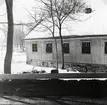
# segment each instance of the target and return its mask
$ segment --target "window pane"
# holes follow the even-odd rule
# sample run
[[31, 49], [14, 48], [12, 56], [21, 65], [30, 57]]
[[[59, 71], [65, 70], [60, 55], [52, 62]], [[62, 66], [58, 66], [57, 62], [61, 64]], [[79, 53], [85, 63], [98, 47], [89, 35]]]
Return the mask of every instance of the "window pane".
[[105, 54], [107, 54], [107, 42], [105, 42]]
[[47, 43], [46, 46], [46, 52], [48, 53], [52, 53], [52, 43]]
[[64, 53], [69, 53], [69, 43], [64, 43], [63, 45]]
[[90, 42], [82, 42], [82, 53], [85, 54], [90, 54], [91, 52]]
[[32, 44], [32, 52], [37, 52], [37, 44]]

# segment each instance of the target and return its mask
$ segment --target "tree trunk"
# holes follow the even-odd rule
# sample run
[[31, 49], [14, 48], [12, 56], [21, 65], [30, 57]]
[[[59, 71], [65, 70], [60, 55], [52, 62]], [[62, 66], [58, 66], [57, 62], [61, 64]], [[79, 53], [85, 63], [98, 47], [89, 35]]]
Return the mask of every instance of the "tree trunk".
[[12, 12], [13, 6], [13, 0], [5, 0], [7, 12], [8, 28], [7, 37], [7, 45], [6, 54], [4, 62], [4, 73], [7, 74], [11, 74], [11, 63], [12, 59], [13, 45], [13, 10]]
[[52, 34], [55, 41], [55, 45], [56, 53], [56, 69], [58, 72], [58, 52], [57, 43], [57, 39], [55, 37], [55, 23], [53, 14], [53, 10], [52, 5], [53, 7], [53, 3], [54, 2], [50, 1], [51, 5], [51, 13], [53, 25], [53, 29]]
[[62, 54], [62, 69], [64, 69], [64, 53], [63, 44], [63, 40], [61, 30], [61, 24], [58, 25], [60, 25], [59, 28], [59, 32], [61, 43], [61, 48], [62, 52], [61, 50]]
[[55, 37], [54, 36], [55, 43], [56, 55], [56, 68], [58, 71], [58, 54], [57, 41]]

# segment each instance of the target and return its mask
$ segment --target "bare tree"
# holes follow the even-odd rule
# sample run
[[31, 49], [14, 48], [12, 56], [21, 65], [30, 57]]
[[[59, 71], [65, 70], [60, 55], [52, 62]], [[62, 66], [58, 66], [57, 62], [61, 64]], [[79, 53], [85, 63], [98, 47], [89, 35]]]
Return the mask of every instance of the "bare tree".
[[30, 24], [25, 25], [27, 26], [29, 30], [27, 34], [25, 35], [27, 35], [33, 31], [39, 24], [43, 21], [44, 15], [42, 14], [38, 16], [38, 14], [37, 13], [33, 14], [25, 8], [26, 12], [27, 11], [31, 18], [32, 22], [30, 22]]
[[[46, 11], [48, 15], [47, 16], [48, 18], [46, 18], [48, 22], [53, 24], [53, 19], [54, 21], [54, 25], [58, 28], [59, 32], [60, 39], [61, 43], [61, 47], [62, 51], [61, 50], [62, 54], [62, 69], [64, 69], [64, 50], [63, 43], [62, 30], [62, 26], [64, 22], [67, 18], [70, 18], [72, 21], [77, 20], [76, 16], [79, 12], [83, 12], [83, 11], [85, 8], [85, 3], [81, 0], [46, 0], [45, 2], [42, 0], [40, 1], [45, 5], [43, 9], [42, 7], [42, 11], [46, 13]], [[51, 22], [49, 18], [51, 17], [53, 17], [52, 20]]]
[[8, 26], [7, 39], [7, 46], [5, 59], [4, 64], [4, 73], [9, 74], [11, 74], [11, 62], [12, 58], [13, 46], [13, 10], [12, 12], [13, 6], [13, 0], [5, 0], [7, 12]]
[[23, 25], [19, 25], [21, 26], [14, 26], [14, 31], [13, 44], [15, 48], [19, 48], [23, 50], [24, 50], [24, 42], [25, 34], [23, 29]]
[[[49, 26], [46, 24], [41, 23], [41, 25], [48, 29], [51, 33], [53, 38], [54, 38], [55, 42], [55, 46], [56, 54], [56, 70], [58, 70], [58, 51], [57, 44], [57, 40], [55, 36], [55, 20], [54, 22], [55, 18], [54, 20], [53, 8], [53, 4], [52, 0], [50, 2], [50, 10], [48, 10], [46, 14], [43, 15], [48, 15], [50, 18], [52, 22], [52, 23], [51, 27], [49, 24]], [[48, 20], [48, 17], [46, 16], [44, 16], [44, 20]], [[43, 1], [43, 3], [44, 3], [44, 2]], [[47, 6], [47, 5], [46, 4], [46, 6]]]

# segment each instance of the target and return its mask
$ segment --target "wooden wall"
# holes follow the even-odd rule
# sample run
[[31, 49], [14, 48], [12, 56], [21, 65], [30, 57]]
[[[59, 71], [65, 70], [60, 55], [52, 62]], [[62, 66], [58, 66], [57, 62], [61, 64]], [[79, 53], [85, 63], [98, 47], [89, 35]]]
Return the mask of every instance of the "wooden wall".
[[[69, 62], [80, 63], [84, 63], [101, 64], [107, 64], [107, 54], [104, 53], [104, 42], [106, 42], [107, 40], [106, 36], [105, 38], [103, 37], [104, 38], [98, 37], [88, 37], [84, 38], [74, 38], [64, 39], [64, 42], [69, 42], [70, 46], [70, 52], [69, 54], [65, 54], [65, 62], [71, 63]], [[27, 61], [28, 61], [32, 59], [32, 64], [37, 64], [37, 61], [48, 61], [53, 62], [51, 61], [56, 61], [56, 54], [55, 47], [55, 43], [53, 39], [39, 39], [37, 40], [26, 40], [26, 45]], [[81, 43], [84, 41], [90, 41], [91, 43], [91, 54], [82, 54], [81, 47], [82, 49]], [[49, 54], [47, 54], [45, 50], [46, 46], [47, 41], [48, 42], [52, 42], [53, 44], [53, 53]], [[57, 39], [58, 49], [58, 59], [60, 63], [61, 61], [61, 50], [60, 39]], [[38, 52], [32, 52], [32, 45], [33, 43], [37, 43], [38, 45]]]

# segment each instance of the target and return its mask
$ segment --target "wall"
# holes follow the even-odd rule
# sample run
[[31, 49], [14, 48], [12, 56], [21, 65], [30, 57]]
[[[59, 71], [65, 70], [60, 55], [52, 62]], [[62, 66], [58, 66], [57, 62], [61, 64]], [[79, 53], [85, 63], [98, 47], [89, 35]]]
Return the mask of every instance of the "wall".
[[[106, 38], [101, 38], [97, 37], [91, 38], [93, 37], [88, 37], [86, 38], [74, 38], [64, 39], [64, 42], [69, 42], [70, 46], [70, 53], [68, 54], [64, 54], [65, 58], [65, 62], [70, 63], [70, 62], [79, 63], [85, 63], [102, 64], [107, 64], [107, 55], [105, 54], [104, 53], [104, 43], [106, 40]], [[56, 59], [56, 56], [55, 43], [53, 39], [40, 39], [42, 40], [38, 39], [40, 40], [32, 40], [26, 41], [26, 48], [27, 56], [27, 60], [31, 59], [33, 60], [33, 64], [37, 64], [36, 60], [37, 61], [48, 61], [46, 62], [51, 61], [51, 62], [54, 61], [55, 63]], [[91, 54], [82, 54], [81, 51], [81, 47], [82, 41], [90, 41], [91, 43]], [[47, 41], [48, 42], [52, 42], [53, 44], [53, 53], [51, 54], [47, 54], [45, 50], [46, 46]], [[58, 45], [58, 61], [61, 62], [61, 48], [60, 41], [61, 40], [57, 39]], [[34, 43], [37, 42], [38, 44], [38, 52], [34, 53], [32, 53], [32, 48], [31, 50], [32, 46], [31, 47], [32, 43]]]

